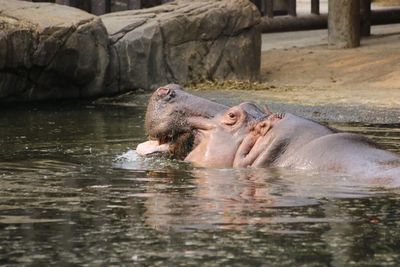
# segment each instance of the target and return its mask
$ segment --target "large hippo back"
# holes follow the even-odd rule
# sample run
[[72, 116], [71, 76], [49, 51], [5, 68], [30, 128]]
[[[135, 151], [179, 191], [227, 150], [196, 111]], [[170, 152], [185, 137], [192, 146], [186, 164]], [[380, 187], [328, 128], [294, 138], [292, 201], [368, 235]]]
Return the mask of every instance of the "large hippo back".
[[284, 118], [271, 129], [272, 142], [274, 145], [269, 147], [269, 153], [276, 154], [273, 166], [282, 167], [291, 167], [301, 169], [332, 171], [361, 175], [364, 177], [369, 177], [374, 178], [386, 176], [384, 173], [395, 173], [400, 180], [400, 156], [389, 151], [384, 150], [378, 145], [364, 136], [356, 134], [343, 133], [320, 124], [288, 113]]

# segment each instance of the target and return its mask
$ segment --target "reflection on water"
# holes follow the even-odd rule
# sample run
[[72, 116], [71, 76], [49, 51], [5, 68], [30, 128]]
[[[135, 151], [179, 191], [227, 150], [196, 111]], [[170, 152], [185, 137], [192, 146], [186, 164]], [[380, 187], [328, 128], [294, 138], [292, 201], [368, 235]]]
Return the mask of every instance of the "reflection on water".
[[[261, 266], [311, 266], [385, 265], [396, 266], [400, 265], [400, 189], [384, 189], [342, 176], [280, 169], [214, 169], [194, 168], [185, 163], [159, 158], [142, 158], [133, 151], [136, 144], [144, 140], [143, 121], [144, 105], [133, 108], [104, 108], [81, 104], [70, 104], [55, 107], [1, 109], [0, 129], [0, 265], [11, 266], [29, 265], [42, 266], [122, 266], [126, 265], [153, 266]], [[400, 152], [399, 127], [391, 125], [342, 125], [335, 125], [348, 131], [365, 133], [394, 151]]]

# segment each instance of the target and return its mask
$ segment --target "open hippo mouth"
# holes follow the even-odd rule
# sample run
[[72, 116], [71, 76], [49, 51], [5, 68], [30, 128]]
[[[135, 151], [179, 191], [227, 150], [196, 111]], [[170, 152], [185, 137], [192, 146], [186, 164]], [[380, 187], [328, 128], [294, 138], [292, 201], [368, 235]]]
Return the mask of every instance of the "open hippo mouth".
[[145, 119], [145, 128], [150, 140], [141, 144], [137, 148], [137, 153], [144, 155], [161, 152], [167, 153], [174, 158], [180, 159], [184, 159], [188, 153], [192, 150], [196, 142], [196, 135], [197, 131], [188, 124], [188, 119], [192, 117], [212, 118], [228, 109], [228, 107], [193, 95], [185, 92], [181, 86], [174, 84], [169, 84], [156, 90], [150, 98]]

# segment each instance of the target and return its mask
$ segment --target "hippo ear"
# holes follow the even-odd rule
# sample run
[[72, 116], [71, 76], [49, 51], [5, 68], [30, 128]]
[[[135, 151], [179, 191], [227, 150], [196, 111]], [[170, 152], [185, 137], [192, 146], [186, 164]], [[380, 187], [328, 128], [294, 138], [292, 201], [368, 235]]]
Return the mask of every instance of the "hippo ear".
[[267, 105], [268, 104], [264, 104], [263, 109], [264, 113], [266, 113], [268, 115], [270, 115], [274, 113], [272, 112], [271, 111]]
[[261, 122], [256, 126], [257, 133], [258, 132], [261, 136], [265, 136], [268, 131], [269, 131], [272, 126], [271, 121], [269, 120], [265, 120]]

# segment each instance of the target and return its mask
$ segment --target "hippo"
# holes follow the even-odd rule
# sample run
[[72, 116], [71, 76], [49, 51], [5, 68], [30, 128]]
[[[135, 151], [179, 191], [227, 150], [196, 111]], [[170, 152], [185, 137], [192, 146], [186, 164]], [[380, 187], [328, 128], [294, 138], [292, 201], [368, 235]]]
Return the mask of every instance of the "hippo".
[[400, 178], [400, 155], [383, 149], [377, 144], [362, 135], [341, 132], [313, 121], [288, 113], [273, 113], [267, 107], [261, 108], [251, 102], [245, 102], [233, 107], [228, 107], [187, 93], [178, 85], [167, 85], [156, 90], [150, 99], [146, 115], [145, 128], [151, 140], [138, 145], [137, 152], [142, 155], [147, 155], [157, 152], [162, 152], [201, 167], [225, 168], [268, 167], [282, 167], [308, 170], [329, 171], [352, 174], [373, 176], [378, 179], [391, 179]]

